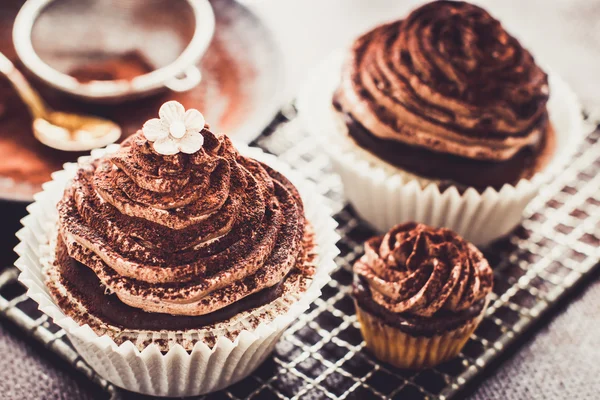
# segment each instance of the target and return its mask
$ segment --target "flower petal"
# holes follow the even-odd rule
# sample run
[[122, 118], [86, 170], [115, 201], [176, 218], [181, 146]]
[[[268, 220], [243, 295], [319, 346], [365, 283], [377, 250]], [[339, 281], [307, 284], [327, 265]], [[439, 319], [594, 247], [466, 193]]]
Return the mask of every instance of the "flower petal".
[[169, 132], [165, 128], [162, 123], [160, 119], [154, 118], [145, 122], [142, 129], [144, 135], [147, 140], [153, 142], [161, 138], [168, 136]]
[[188, 131], [195, 131], [200, 132], [204, 128], [205, 124], [205, 119], [203, 115], [198, 110], [194, 109], [190, 109], [185, 112], [184, 118], [184, 122], [186, 127]]
[[183, 138], [178, 141], [178, 147], [181, 152], [188, 154], [192, 154], [200, 150], [204, 142], [204, 136], [198, 132], [187, 132]]
[[165, 155], [173, 155], [179, 152], [177, 143], [172, 137], [168, 136], [167, 137], [159, 139], [155, 141], [153, 146], [155, 151], [160, 154]]
[[176, 120], [182, 120], [185, 113], [185, 109], [182, 104], [176, 101], [168, 101], [161, 106], [159, 110], [159, 116], [162, 122], [166, 123], [167, 127], [172, 122]]

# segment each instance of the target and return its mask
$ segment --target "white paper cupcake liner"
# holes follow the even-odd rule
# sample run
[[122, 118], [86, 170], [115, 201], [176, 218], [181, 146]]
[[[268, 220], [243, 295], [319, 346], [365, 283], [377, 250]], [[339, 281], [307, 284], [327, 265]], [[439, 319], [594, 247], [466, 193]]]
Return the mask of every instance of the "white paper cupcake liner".
[[[56, 228], [58, 215], [55, 206], [78, 167], [75, 163], [66, 164], [65, 169], [53, 174], [53, 180], [45, 184], [42, 192], [34, 196], [35, 202], [28, 207], [29, 214], [22, 221], [24, 227], [17, 234], [21, 241], [15, 249], [20, 257], [15, 265], [22, 271], [19, 279], [28, 289], [27, 295], [39, 304], [39, 308], [64, 329], [77, 350], [87, 363], [102, 377], [120, 387], [136, 392], [158, 396], [192, 396], [219, 390], [236, 382], [247, 376], [270, 354], [279, 338], [291, 323], [298, 318], [321, 293], [321, 289], [330, 279], [330, 274], [335, 267], [334, 258], [339, 252], [335, 244], [340, 238], [335, 232], [336, 223], [322, 196], [318, 195], [314, 186], [271, 155], [266, 154], [257, 148], [237, 146], [241, 153], [264, 162], [289, 178], [297, 187], [304, 202], [307, 219], [312, 223], [316, 237], [318, 255], [316, 272], [307, 291], [282, 314], [278, 315], [270, 322], [263, 322], [254, 329], [242, 319], [235, 327], [235, 332], [225, 327], [224, 332], [211, 347], [202, 340], [202, 330], [154, 333], [155, 336], [171, 342], [167, 351], [162, 351], [156, 343], [144, 346], [129, 340], [119, 345], [107, 335], [98, 335], [87, 324], [81, 325], [63, 313], [51, 296], [44, 282], [43, 259]], [[191, 351], [187, 351], [174, 340], [183, 338], [194, 343]], [[92, 158], [99, 157], [109, 151], [113, 151], [119, 146], [110, 146], [106, 149], [92, 151]], [[79, 162], [86, 162], [89, 157], [82, 157]]]
[[549, 164], [530, 180], [523, 179], [515, 185], [506, 184], [499, 190], [490, 187], [481, 193], [470, 187], [461, 193], [455, 186], [441, 191], [436, 181], [417, 176], [387, 163], [356, 144], [347, 133], [347, 129], [332, 107], [333, 94], [339, 84], [344, 53], [339, 50], [313, 71], [298, 99], [299, 116], [305, 128], [319, 140], [332, 161], [334, 169], [341, 177], [346, 196], [362, 219], [379, 231], [385, 232], [398, 223], [415, 221], [438, 227], [444, 227], [454, 230], [468, 240], [478, 245], [484, 245], [507, 234], [519, 224], [525, 207], [537, 194], [542, 184], [560, 172], [575, 152], [586, 132], [580, 106], [575, 94], [561, 78], [553, 73], [549, 73], [550, 95], [548, 106], [550, 118], [556, 133], [556, 150]]

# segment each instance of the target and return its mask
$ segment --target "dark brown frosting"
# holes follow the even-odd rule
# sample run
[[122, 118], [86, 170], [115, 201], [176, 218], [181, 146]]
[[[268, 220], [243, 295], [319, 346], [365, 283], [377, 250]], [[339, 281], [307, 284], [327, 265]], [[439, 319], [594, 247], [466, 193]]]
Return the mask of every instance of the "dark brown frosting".
[[[188, 316], [159, 313], [149, 313], [139, 308], [129, 306], [121, 301], [115, 293], [106, 293], [105, 288], [93, 270], [70, 257], [64, 243], [61, 239], [57, 244], [57, 276], [60, 283], [69, 295], [65, 296], [58, 291], [53, 292], [58, 302], [59, 306], [80, 323], [86, 323], [93, 327], [100, 327], [92, 320], [83, 315], [78, 308], [77, 303], [82, 305], [88, 313], [98, 319], [100, 323], [122, 328], [159, 331], [164, 330], [183, 330], [199, 328], [203, 328], [229, 319], [244, 312], [271, 302], [291, 291], [298, 292], [305, 290], [308, 283], [301, 268], [293, 268], [286, 278], [275, 285], [261, 290], [246, 297], [208, 314]], [[306, 251], [312, 249], [312, 235], [306, 235], [305, 250], [302, 256], [301, 265], [309, 265], [313, 256]]]
[[459, 312], [470, 308], [485, 298], [492, 288], [493, 282], [492, 270], [480, 251], [475, 247], [450, 230], [443, 228], [436, 229], [422, 224], [406, 223], [394, 227], [386, 235], [372, 238], [365, 243], [365, 254], [354, 264], [354, 273], [367, 283], [373, 301], [389, 312], [427, 317], [431, 317], [442, 311]]
[[416, 9], [405, 19], [380, 26], [365, 34], [355, 41], [343, 71], [341, 84], [336, 94], [336, 99], [342, 111], [349, 114], [377, 138], [396, 141], [434, 151], [473, 159], [497, 161], [510, 159], [523, 148], [539, 143], [548, 123], [546, 104], [549, 97], [547, 75], [536, 65], [532, 56], [492, 17], [482, 8], [463, 2], [436, 1]]
[[458, 328], [464, 326], [465, 322], [472, 320], [480, 316], [486, 304], [486, 300], [482, 299], [467, 309], [456, 312], [452, 312], [445, 310], [441, 310], [435, 314], [435, 318], [404, 313], [395, 313], [381, 306], [373, 300], [370, 289], [364, 278], [355, 275], [353, 287], [353, 295], [355, 299], [355, 303], [364, 311], [376, 317], [385, 324], [396, 328], [413, 336], [425, 336], [430, 337], [444, 333]]
[[[204, 138], [204, 146], [196, 153], [165, 156], [156, 153], [140, 131], [125, 141], [118, 152], [82, 166], [59, 204], [59, 234], [66, 246], [69, 256], [93, 270], [109, 293], [114, 293], [124, 304], [147, 312], [191, 316], [209, 314], [282, 282], [294, 267], [301, 269], [306, 267], [297, 263], [303, 250], [306, 223], [301, 200], [295, 187], [283, 176], [260, 162], [240, 155], [225, 135], [215, 135], [206, 128], [201, 133]], [[302, 272], [308, 277], [313, 273], [311, 269]]]
[[430, 150], [424, 147], [414, 146], [395, 140], [381, 139], [371, 133], [348, 114], [344, 113], [343, 117], [350, 136], [361, 147], [376, 155], [381, 159], [391, 164], [422, 177], [436, 180], [441, 191], [445, 187], [456, 187], [461, 193], [468, 188], [474, 188], [481, 193], [489, 187], [499, 190], [506, 184], [516, 186], [521, 179], [530, 179], [547, 165], [555, 149], [556, 140], [553, 128], [549, 125], [546, 133], [539, 144], [525, 147], [508, 160], [497, 161], [487, 160], [478, 160]]

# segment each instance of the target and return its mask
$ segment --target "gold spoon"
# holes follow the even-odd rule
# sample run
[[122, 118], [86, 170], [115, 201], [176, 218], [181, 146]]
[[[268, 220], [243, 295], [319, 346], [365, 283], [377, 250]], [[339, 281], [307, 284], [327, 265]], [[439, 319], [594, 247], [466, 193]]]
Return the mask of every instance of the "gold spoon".
[[65, 151], [87, 151], [108, 145], [118, 140], [121, 134], [121, 129], [116, 123], [99, 117], [54, 111], [46, 104], [9, 59], [0, 52], [0, 70], [9, 80], [31, 113], [33, 120], [32, 126], [35, 137], [46, 146]]

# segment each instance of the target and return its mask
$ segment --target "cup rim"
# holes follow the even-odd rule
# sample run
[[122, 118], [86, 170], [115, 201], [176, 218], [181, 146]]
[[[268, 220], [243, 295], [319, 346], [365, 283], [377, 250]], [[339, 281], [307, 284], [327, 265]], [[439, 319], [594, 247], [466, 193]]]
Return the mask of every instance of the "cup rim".
[[[28, 0], [19, 11], [15, 20], [13, 30], [13, 41], [17, 55], [25, 66], [29, 70], [46, 83], [62, 91], [78, 97], [94, 100], [104, 100], [124, 98], [146, 94], [167, 87], [171, 81], [177, 83], [177, 76], [190, 71], [199, 73], [195, 66], [205, 53], [212, 39], [215, 28], [215, 17], [212, 6], [208, 0], [184, 0], [192, 9], [196, 23], [194, 33], [188, 45], [172, 63], [129, 80], [93, 81], [84, 83], [69, 75], [56, 70], [42, 60], [34, 49], [31, 35], [34, 23], [45, 8], [56, 0]], [[199, 78], [187, 80], [191, 85], [187, 90], [199, 83]]]

